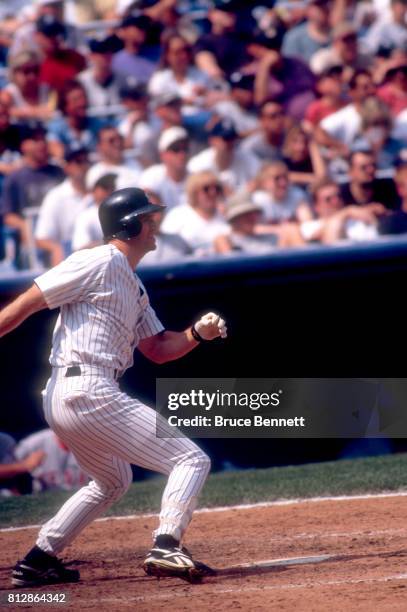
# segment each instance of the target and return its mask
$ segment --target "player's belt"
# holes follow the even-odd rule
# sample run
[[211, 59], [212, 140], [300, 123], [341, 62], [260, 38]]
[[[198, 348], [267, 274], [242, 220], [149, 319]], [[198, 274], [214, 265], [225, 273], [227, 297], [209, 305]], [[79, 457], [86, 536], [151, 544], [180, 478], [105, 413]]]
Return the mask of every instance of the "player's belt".
[[65, 368], [61, 368], [60, 373], [64, 377], [73, 377], [91, 375], [113, 377], [116, 381], [119, 377], [119, 370], [111, 368], [100, 366], [77, 365], [73, 365]]

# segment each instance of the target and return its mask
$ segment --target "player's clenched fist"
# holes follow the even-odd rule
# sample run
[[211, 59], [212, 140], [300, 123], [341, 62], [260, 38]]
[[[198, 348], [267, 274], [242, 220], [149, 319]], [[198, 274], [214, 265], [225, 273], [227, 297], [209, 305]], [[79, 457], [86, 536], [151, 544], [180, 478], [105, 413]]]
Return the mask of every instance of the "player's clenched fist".
[[227, 334], [227, 329], [225, 321], [218, 315], [214, 313], [210, 312], [202, 316], [200, 320], [195, 323], [192, 329], [196, 331], [198, 338], [195, 339], [212, 340], [220, 336], [222, 338], [226, 338]]

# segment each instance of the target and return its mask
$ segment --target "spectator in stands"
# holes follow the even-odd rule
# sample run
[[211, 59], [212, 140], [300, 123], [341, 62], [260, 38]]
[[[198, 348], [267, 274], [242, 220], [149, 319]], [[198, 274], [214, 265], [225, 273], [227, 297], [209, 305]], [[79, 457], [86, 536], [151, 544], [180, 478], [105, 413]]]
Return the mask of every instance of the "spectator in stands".
[[10, 108], [7, 97], [3, 97], [2, 92], [0, 92], [0, 194], [2, 188], [4, 177], [8, 175], [19, 168], [21, 163], [20, 146], [20, 125], [10, 123]]
[[360, 70], [369, 68], [372, 63], [372, 57], [360, 50], [357, 38], [357, 32], [353, 24], [345, 22], [337, 24], [332, 32], [332, 37], [333, 41], [330, 47], [317, 51], [312, 57], [310, 61], [310, 67], [315, 74], [320, 74], [330, 68], [339, 65], [343, 67], [346, 82], [351, 78], [355, 70]]
[[16, 443], [13, 437], [6, 433], [0, 432], [0, 496], [18, 495], [32, 492], [32, 480], [30, 474], [33, 471], [40, 465], [45, 458], [45, 453], [41, 450], [35, 450], [30, 453], [22, 460], [18, 460], [15, 454]]
[[406, 24], [407, 0], [391, 0], [391, 10], [390, 15], [382, 14], [378, 18], [369, 29], [363, 39], [364, 46], [371, 55], [375, 55], [380, 48], [398, 47], [401, 48], [407, 46], [407, 29]]
[[103, 244], [103, 234], [100, 223], [98, 214], [98, 210], [101, 203], [118, 188], [116, 174], [111, 173], [101, 176], [95, 183], [92, 192], [90, 205], [80, 212], [74, 224], [72, 236], [72, 248], [74, 251], [86, 248], [91, 248]]
[[159, 69], [151, 77], [148, 87], [149, 94], [153, 97], [172, 91], [182, 99], [182, 113], [187, 116], [201, 114], [203, 123], [209, 119], [210, 115], [204, 109], [205, 99], [210, 83], [210, 79], [206, 73], [196, 68], [191, 47], [186, 39], [177, 30], [165, 32], [162, 37], [162, 55]]
[[407, 164], [405, 163], [397, 167], [395, 175], [395, 182], [397, 190], [401, 203], [400, 208], [380, 217], [379, 222], [379, 234], [402, 234], [407, 233]]
[[64, 442], [61, 441], [51, 429], [44, 429], [28, 436], [20, 441], [16, 447], [15, 454], [18, 459], [23, 460], [32, 455], [33, 452], [41, 452], [43, 456], [41, 463], [32, 470], [33, 482], [33, 492], [38, 492], [50, 490], [69, 490], [82, 487], [89, 481], [89, 477], [78, 464], [74, 456]]
[[73, 49], [64, 46], [64, 41], [66, 37], [66, 28], [63, 23], [48, 15], [40, 18], [36, 24], [36, 38], [42, 57], [40, 73], [40, 81], [60, 93], [64, 88], [67, 81], [72, 79], [86, 67], [86, 61], [84, 56]]
[[333, 155], [347, 156], [352, 145], [355, 139], [360, 132], [362, 120], [362, 107], [367, 98], [374, 95], [375, 89], [372, 77], [368, 71], [362, 70], [357, 70], [349, 82], [349, 95], [351, 99], [350, 103], [336, 112], [324, 118], [321, 122], [315, 133], [317, 141], [320, 145], [327, 147], [332, 150]]
[[370, 150], [374, 152], [378, 170], [386, 170], [391, 176], [394, 166], [407, 148], [407, 145], [392, 136], [393, 122], [388, 106], [375, 97], [371, 97], [366, 100], [362, 108], [362, 121], [360, 137], [355, 140], [353, 147], [354, 150]]
[[279, 101], [282, 105], [285, 113], [297, 121], [303, 119], [307, 107], [315, 98], [314, 88], [315, 84], [315, 78], [309, 68], [302, 60], [291, 57], [283, 57], [280, 50], [281, 37], [277, 35], [272, 38], [258, 37], [250, 47], [251, 53], [255, 54], [257, 60], [250, 68], [255, 74], [254, 100], [256, 104], [260, 105], [268, 99], [273, 98]]
[[306, 110], [305, 116], [305, 120], [309, 122], [314, 126], [318, 125], [324, 118], [329, 116], [342, 109], [346, 104], [344, 95], [343, 70], [341, 66], [334, 66], [321, 73], [317, 79], [316, 88], [319, 98], [310, 103]]
[[182, 112], [181, 114], [182, 100], [178, 95], [172, 92], [166, 92], [166, 93], [156, 97], [152, 103], [152, 108], [156, 117], [160, 124], [160, 130], [163, 131], [170, 127], [183, 125]]
[[[82, 24], [87, 24], [90, 22], [100, 20], [107, 20], [114, 19], [116, 12], [117, 4], [120, 4], [123, 0], [70, 0], [70, 4], [72, 5], [72, 12], [75, 23]], [[132, 0], [125, 0], [129, 4]]]
[[94, 113], [109, 115], [109, 107], [120, 105], [119, 85], [112, 71], [112, 65], [113, 53], [117, 52], [120, 42], [118, 38], [112, 35], [100, 40], [92, 38], [89, 42], [90, 55], [89, 56], [89, 67], [78, 75], [78, 80], [85, 89], [87, 96], [89, 105]]
[[88, 101], [85, 88], [77, 81], [67, 81], [60, 95], [59, 106], [62, 116], [58, 116], [49, 123], [48, 130], [48, 139], [52, 156], [56, 159], [63, 161], [65, 148], [72, 148], [81, 146], [91, 151], [95, 149], [99, 131], [107, 122], [101, 118], [87, 116], [88, 106]]
[[18, 120], [29, 120], [48, 121], [53, 115], [55, 111], [57, 102], [56, 93], [51, 91], [48, 86], [40, 82], [40, 59], [38, 55], [30, 51], [22, 51], [13, 56], [9, 57], [8, 65], [10, 70], [10, 76], [11, 80], [2, 91], [2, 95], [3, 99], [8, 101], [12, 118]]
[[248, 181], [252, 180], [258, 172], [260, 164], [256, 157], [249, 151], [240, 149], [237, 145], [238, 135], [233, 123], [230, 120], [224, 119], [215, 123], [209, 131], [209, 147], [190, 159], [188, 166], [188, 171], [192, 173], [207, 171], [217, 174], [219, 178], [229, 191], [233, 191], [240, 187], [244, 187]]
[[349, 182], [341, 186], [341, 197], [346, 205], [358, 205], [362, 206], [373, 203], [379, 203], [389, 209], [395, 209], [399, 208], [399, 200], [393, 179], [382, 179], [376, 178], [376, 173], [377, 167], [375, 159], [375, 155], [373, 151], [356, 151], [351, 153], [349, 163]]
[[196, 57], [196, 63], [199, 69], [205, 72], [210, 78], [221, 80], [242, 67], [248, 60], [245, 40], [236, 29], [237, 21], [237, 12], [241, 7], [239, 0], [215, 0], [213, 7], [207, 12], [211, 28], [210, 32], [199, 37], [195, 45]]
[[[284, 222], [293, 221], [302, 222], [312, 218], [311, 212], [304, 191], [295, 186], [290, 183], [289, 172], [287, 165], [282, 161], [274, 161], [264, 166], [260, 172], [257, 181], [257, 188], [252, 195], [252, 201], [263, 209], [263, 218], [264, 222], [274, 227]], [[278, 233], [278, 226], [276, 230]]]
[[60, 183], [65, 176], [63, 170], [58, 166], [49, 163], [49, 156], [45, 130], [41, 127], [37, 126], [32, 128], [28, 127], [23, 130], [20, 137], [21, 147], [23, 158], [21, 168], [9, 174], [4, 181], [1, 203], [1, 211], [4, 215], [5, 224], [18, 230], [23, 245], [27, 245], [30, 239], [28, 223], [24, 216], [24, 209], [32, 207], [39, 207], [45, 196], [51, 188]]
[[[17, 21], [18, 25], [11, 42], [9, 52], [12, 56], [21, 51], [25, 51], [29, 50], [39, 54], [41, 49], [35, 34], [36, 32], [36, 22], [43, 18], [52, 19], [64, 24], [65, 28], [64, 42], [67, 47], [83, 52], [87, 50], [85, 38], [79, 29], [71, 23], [66, 23], [65, 14], [65, 0], [36, 0], [30, 3], [30, 13], [26, 11], [27, 15], [23, 15], [24, 9], [17, 16]], [[8, 0], [7, 5], [11, 4]]]
[[229, 228], [220, 211], [221, 204], [223, 197], [223, 188], [216, 175], [209, 171], [201, 171], [193, 174], [188, 178], [186, 188], [188, 202], [175, 207], [166, 214], [161, 227], [163, 232], [181, 236], [197, 256], [213, 253], [213, 242], [216, 236], [229, 233]]
[[[193, 254], [193, 250], [181, 236], [173, 233], [167, 233], [162, 230], [162, 224], [165, 214], [165, 210], [161, 213], [155, 213], [155, 217], [159, 228], [156, 237], [156, 247], [153, 251], [149, 251], [143, 258], [143, 265], [153, 265], [179, 261], [186, 257]], [[161, 205], [161, 200], [157, 193], [147, 190], [145, 190], [152, 204]]]
[[301, 236], [308, 242], [320, 242], [324, 244], [334, 244], [341, 240], [345, 239], [358, 242], [375, 239], [378, 234], [378, 220], [386, 211], [381, 204], [373, 203], [361, 208], [355, 205], [345, 206], [338, 185], [328, 177], [317, 182], [312, 186], [311, 191], [313, 202], [313, 209], [317, 218], [300, 223]]
[[151, 24], [151, 19], [137, 11], [124, 17], [117, 32], [124, 45], [124, 49], [114, 54], [112, 65], [113, 72], [120, 81], [129, 76], [133, 76], [141, 83], [147, 83], [151, 77], [157, 65], [149, 59], [143, 56], [142, 51], [143, 46], [146, 40], [146, 34]]
[[225, 217], [230, 226], [230, 230], [227, 234], [216, 236], [214, 243], [215, 251], [222, 254], [232, 252], [254, 254], [265, 254], [272, 253], [275, 249], [279, 242], [279, 237], [276, 233], [260, 234], [256, 233], [256, 226], [260, 225], [262, 214], [262, 208], [258, 205], [253, 204], [248, 197], [236, 197], [231, 199], [225, 212]]
[[378, 88], [377, 93], [378, 98], [388, 105], [393, 116], [396, 116], [407, 108], [407, 63], [403, 60], [401, 63], [397, 62], [397, 64], [387, 70], [384, 80], [384, 83]]
[[143, 167], [147, 167], [158, 161], [157, 142], [159, 135], [159, 121], [150, 113], [148, 104], [149, 100], [145, 85], [137, 83], [135, 77], [128, 77], [120, 90], [121, 102], [126, 110], [126, 114], [119, 124], [118, 129], [124, 140], [124, 145], [126, 149], [132, 149], [134, 156]]
[[271, 99], [266, 101], [261, 105], [259, 113], [260, 119], [260, 131], [256, 132], [242, 141], [241, 146], [242, 150], [250, 152], [262, 163], [282, 158], [282, 154], [281, 149], [284, 141], [286, 130], [286, 125], [283, 108], [277, 101]]
[[228, 80], [230, 89], [229, 92], [223, 94], [218, 101], [215, 101], [212, 110], [222, 118], [227, 118], [232, 120], [240, 137], [245, 138], [258, 130], [260, 126], [259, 120], [254, 103], [254, 75], [248, 75], [238, 72], [231, 74]]
[[187, 174], [187, 164], [189, 148], [189, 140], [187, 131], [181, 127], [172, 127], [163, 131], [158, 142], [158, 147], [162, 163], [150, 167], [145, 170], [140, 177], [139, 182], [139, 186], [144, 189], [151, 191], [157, 194], [161, 201], [168, 209], [172, 209], [185, 201], [185, 193]]
[[299, 125], [293, 125], [288, 131], [285, 138], [282, 150], [284, 160], [289, 170], [289, 176], [291, 183], [299, 186], [305, 188], [316, 180], [320, 179], [326, 175], [326, 167], [318, 146], [314, 139], [312, 131], [308, 133], [304, 128]]
[[329, 0], [310, 0], [307, 5], [306, 16], [306, 21], [291, 29], [285, 34], [282, 49], [282, 54], [287, 57], [296, 57], [308, 63], [313, 55], [320, 49], [326, 47], [330, 42], [330, 14], [332, 7], [332, 2]]
[[35, 231], [35, 235], [37, 247], [45, 251], [48, 256], [47, 261], [52, 268], [59, 263], [72, 252], [72, 239], [74, 224], [79, 214], [90, 205], [90, 197], [86, 195], [87, 191], [85, 183], [85, 178], [90, 164], [87, 150], [82, 148], [66, 149], [64, 168], [66, 179], [60, 184], [50, 190], [45, 197], [41, 205]]
[[99, 157], [99, 161], [92, 165], [87, 174], [86, 181], [88, 189], [93, 189], [96, 182], [103, 175], [112, 173], [116, 174], [121, 188], [125, 187], [129, 187], [137, 185], [142, 169], [139, 163], [133, 159], [126, 160], [124, 154], [124, 140], [117, 128], [110, 126], [101, 128], [98, 134], [98, 139], [97, 150]]

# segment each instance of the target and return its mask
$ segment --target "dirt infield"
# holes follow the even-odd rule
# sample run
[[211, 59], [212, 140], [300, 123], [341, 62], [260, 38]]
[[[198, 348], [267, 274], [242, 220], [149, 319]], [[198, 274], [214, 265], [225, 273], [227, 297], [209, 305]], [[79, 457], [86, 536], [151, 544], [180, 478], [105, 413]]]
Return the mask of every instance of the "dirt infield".
[[[157, 518], [143, 517], [94, 523], [65, 551], [64, 558], [81, 571], [82, 583], [61, 588], [49, 587], [41, 591], [67, 592], [69, 603], [62, 606], [63, 611], [92, 610], [118, 612], [122, 610], [134, 610], [138, 612], [226, 610], [234, 608], [239, 611], [330, 612], [383, 611], [399, 612], [407, 610], [407, 497], [380, 497], [354, 500], [331, 500], [203, 513], [196, 515], [189, 529], [186, 544], [193, 552], [195, 557], [219, 569], [219, 575], [199, 585], [191, 585], [178, 579], [163, 579], [159, 581], [145, 576], [140, 566], [151, 541], [151, 532], [156, 524]], [[9, 589], [10, 568], [34, 541], [35, 531], [26, 529], [20, 531], [0, 532], [0, 589]], [[35, 604], [32, 609], [49, 609]]]

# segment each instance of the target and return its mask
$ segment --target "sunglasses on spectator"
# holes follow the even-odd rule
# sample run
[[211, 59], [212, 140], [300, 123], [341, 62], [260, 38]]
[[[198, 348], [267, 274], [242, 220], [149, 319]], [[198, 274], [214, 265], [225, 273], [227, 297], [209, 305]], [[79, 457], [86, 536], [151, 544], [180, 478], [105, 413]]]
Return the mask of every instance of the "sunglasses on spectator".
[[223, 190], [222, 186], [216, 183], [212, 183], [208, 184], [201, 187], [201, 190], [208, 194], [212, 192], [216, 192], [219, 195], [223, 194]]
[[188, 144], [182, 143], [175, 143], [168, 148], [168, 150], [172, 152], [179, 153], [183, 152], [187, 153], [189, 149]]
[[261, 115], [263, 118], [270, 119], [275, 119], [283, 116], [283, 111], [274, 111], [276, 112], [264, 113]]
[[26, 75], [31, 74], [39, 74], [40, 70], [40, 67], [38, 66], [24, 66], [26, 67], [21, 67], [17, 69], [20, 73], [21, 72]]
[[339, 191], [337, 191], [325, 196], [322, 198], [323, 200], [328, 202], [331, 201], [338, 199], [342, 196], [341, 195]]
[[113, 137], [105, 138], [104, 141], [106, 144], [121, 143], [123, 139], [122, 138], [121, 136], [111, 136]]

